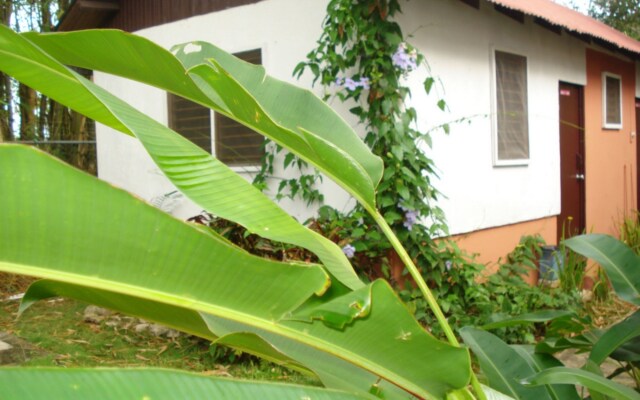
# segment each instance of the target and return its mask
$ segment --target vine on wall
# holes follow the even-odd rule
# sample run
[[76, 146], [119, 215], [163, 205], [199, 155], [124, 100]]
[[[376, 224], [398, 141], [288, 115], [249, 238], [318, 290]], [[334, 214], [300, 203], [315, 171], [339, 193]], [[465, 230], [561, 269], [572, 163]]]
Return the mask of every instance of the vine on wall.
[[[429, 133], [417, 129], [417, 111], [407, 103], [412, 91], [406, 85], [408, 74], [420, 68], [429, 70], [423, 55], [411, 45], [393, 18], [402, 11], [398, 0], [330, 0], [318, 45], [294, 70], [294, 76], [300, 77], [306, 70], [313, 74], [315, 82], [323, 86], [327, 94], [353, 106], [350, 110], [366, 129], [365, 143], [384, 160], [385, 172], [377, 192], [378, 207], [405, 247], [433, 292], [451, 324], [457, 328], [467, 325], [484, 325], [496, 311], [515, 315], [546, 308], [564, 309], [573, 303], [574, 296], [528, 286], [520, 276], [534, 265], [535, 253], [528, 254], [540, 246], [536, 238], [526, 238], [507, 258], [485, 284], [479, 284], [478, 279], [484, 266], [477, 264], [450, 239], [444, 213], [436, 204], [440, 193], [432, 186], [432, 179], [436, 176], [434, 162], [423, 152], [422, 143], [431, 144]], [[368, 213], [359, 206], [346, 213], [325, 206], [320, 208], [318, 217], [311, 221], [311, 226], [339, 244], [358, 272], [371, 280], [383, 276], [395, 284], [407, 305], [413, 308], [416, 316], [437, 335], [441, 333], [419, 290], [409, 284], [405, 285], [405, 269], [385, 237]], [[317, 172], [308, 173], [309, 167], [302, 161], [287, 153], [284, 158], [284, 168], [293, 167], [301, 170], [301, 178], [281, 181], [278, 192], [279, 197], [302, 198], [308, 202], [321, 201], [322, 195], [314, 186], [320, 177]], [[535, 327], [527, 326], [495, 332], [510, 342], [532, 342]], [[282, 149], [268, 153], [264, 166], [262, 180], [273, 171], [274, 155]], [[432, 76], [427, 76], [422, 89], [431, 94], [438, 81]], [[443, 112], [447, 109], [445, 101], [435, 96], [434, 101]], [[449, 133], [449, 125], [442, 125], [442, 131]]]
[[[448, 229], [443, 211], [436, 205], [439, 193], [431, 183], [436, 174], [434, 164], [421, 147], [423, 143], [431, 144], [429, 133], [417, 129], [417, 111], [407, 103], [411, 92], [405, 82], [408, 75], [415, 70], [428, 67], [422, 54], [406, 40], [401, 28], [393, 18], [402, 11], [398, 0], [330, 0], [322, 32], [316, 46], [294, 70], [294, 76], [299, 77], [307, 70], [314, 75], [313, 83], [323, 85], [329, 97], [335, 96], [342, 102], [353, 105], [350, 111], [366, 129], [364, 140], [374, 153], [383, 158], [385, 171], [377, 193], [378, 207], [414, 259], [431, 286], [445, 290], [455, 281], [462, 291], [469, 278], [451, 279], [455, 264], [465, 262], [457, 249], [447, 242], [435, 243], [433, 238], [448, 235]], [[367, 213], [358, 206], [347, 214], [322, 206], [315, 226], [343, 245], [343, 250], [360, 272], [372, 278], [384, 275], [399, 286], [404, 285], [404, 272], [391, 247]], [[300, 197], [308, 203], [323, 200], [315, 185], [321, 177], [317, 172], [308, 173], [306, 163], [288, 154], [284, 157], [284, 167], [294, 167], [302, 171], [301, 179], [281, 180], [277, 197]], [[257, 182], [264, 184], [266, 177], [273, 173], [274, 156], [282, 149], [268, 153]], [[422, 86], [430, 94], [437, 81], [429, 75]], [[409, 289], [404, 293], [408, 301], [420, 295], [414, 290]], [[444, 111], [447, 105], [443, 99], [436, 99], [437, 106]], [[442, 129], [448, 133], [449, 125], [443, 125]]]

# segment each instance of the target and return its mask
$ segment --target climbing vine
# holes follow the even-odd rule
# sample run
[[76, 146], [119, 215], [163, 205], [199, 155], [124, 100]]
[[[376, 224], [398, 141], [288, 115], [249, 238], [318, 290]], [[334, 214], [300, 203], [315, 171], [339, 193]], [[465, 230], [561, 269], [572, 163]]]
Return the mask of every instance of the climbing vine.
[[[398, 0], [331, 0], [328, 5], [322, 33], [316, 46], [294, 70], [294, 76], [299, 77], [307, 70], [314, 75], [313, 83], [324, 86], [328, 98], [334, 96], [344, 103], [351, 105], [350, 112], [355, 115], [367, 131], [363, 141], [384, 160], [385, 171], [377, 192], [377, 205], [385, 219], [393, 229], [441, 301], [447, 302], [445, 296], [455, 297], [454, 302], [463, 299], [465, 287], [473, 282], [477, 268], [456, 268], [459, 263], [467, 263], [459, 250], [447, 241], [435, 242], [433, 238], [449, 235], [443, 211], [436, 204], [440, 194], [431, 181], [436, 175], [434, 163], [425, 153], [423, 146], [431, 144], [430, 133], [417, 129], [417, 111], [407, 103], [411, 92], [406, 83], [408, 75], [420, 68], [429, 69], [424, 57], [406, 38], [394, 17], [402, 11]], [[402, 288], [404, 284], [404, 270], [395, 253], [367, 212], [359, 206], [346, 214], [323, 206], [314, 226], [342, 245], [344, 251], [359, 272], [372, 278], [383, 275]], [[305, 172], [299, 180], [280, 182], [278, 197], [298, 195], [309, 203], [323, 198], [314, 185], [320, 178], [319, 174]], [[402, 293], [407, 301], [421, 309], [419, 292], [409, 287]], [[284, 167], [293, 166], [307, 172], [306, 164], [286, 154]], [[269, 153], [260, 180], [264, 183], [264, 176], [273, 171], [274, 153]], [[422, 87], [426, 92], [433, 94], [437, 80], [429, 74]], [[437, 97], [434, 101], [441, 110], [446, 110], [445, 100]], [[449, 126], [443, 125], [442, 129], [448, 134]], [[424, 315], [428, 323], [430, 318]]]
[[[501, 263], [496, 273], [479, 285], [478, 280], [484, 267], [476, 263], [448, 237], [448, 229], [443, 211], [436, 204], [440, 194], [431, 182], [436, 175], [434, 163], [426, 154], [423, 146], [431, 144], [430, 133], [417, 129], [417, 111], [407, 103], [412, 90], [406, 84], [408, 76], [423, 67], [428, 74], [421, 89], [431, 94], [432, 101], [444, 112], [447, 108], [445, 101], [435, 93], [439, 83], [430, 73], [424, 57], [407, 39], [393, 17], [401, 12], [399, 0], [330, 0], [318, 45], [295, 69], [294, 75], [298, 77], [307, 71], [314, 75], [314, 84], [322, 84], [328, 98], [333, 96], [348, 105], [365, 129], [365, 143], [384, 160], [385, 172], [377, 192], [377, 205], [419, 269], [451, 325], [458, 328], [468, 325], [484, 325], [497, 311], [515, 315], [546, 308], [567, 309], [575, 296], [529, 286], [520, 276], [533, 267], [540, 244], [536, 237], [523, 238], [520, 245]], [[383, 276], [394, 283], [405, 303], [414, 310], [416, 317], [437, 335], [442, 334], [421, 293], [406, 279], [403, 264], [370, 215], [359, 206], [346, 213], [326, 206], [320, 208], [317, 217], [310, 222], [311, 227], [339, 244], [356, 269], [362, 276], [374, 279]], [[282, 181], [279, 187], [279, 196], [300, 197], [308, 202], [322, 199], [314, 185], [320, 175], [310, 171], [305, 163], [288, 154], [284, 158], [284, 167], [298, 168], [302, 173], [300, 180]], [[505, 329], [495, 332], [508, 342], [531, 342], [536, 332], [532, 326]], [[273, 170], [274, 152], [270, 152], [262, 171]], [[442, 125], [442, 132], [449, 133], [449, 125]], [[454, 122], [468, 121], [464, 118]]]

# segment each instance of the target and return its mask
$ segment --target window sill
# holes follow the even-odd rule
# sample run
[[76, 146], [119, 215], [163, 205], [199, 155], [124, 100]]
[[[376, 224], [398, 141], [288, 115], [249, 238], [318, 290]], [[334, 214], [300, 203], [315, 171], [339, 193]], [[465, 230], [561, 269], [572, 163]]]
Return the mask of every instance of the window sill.
[[529, 163], [530, 163], [530, 159], [520, 159], [518, 160], [500, 160], [494, 161], [493, 166], [493, 167], [497, 168], [510, 167], [528, 167]]

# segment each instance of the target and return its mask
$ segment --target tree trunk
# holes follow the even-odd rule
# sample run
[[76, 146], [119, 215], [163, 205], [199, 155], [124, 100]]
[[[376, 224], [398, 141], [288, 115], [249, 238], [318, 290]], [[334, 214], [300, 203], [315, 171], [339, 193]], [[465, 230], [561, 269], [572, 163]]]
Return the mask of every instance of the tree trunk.
[[[8, 75], [0, 72], [0, 142], [11, 141], [14, 139], [13, 128], [12, 98], [11, 87], [11, 80]], [[0, 3], [0, 23], [9, 26], [13, 9], [13, 4], [12, 0], [2, 0]]]
[[36, 134], [37, 126], [36, 107], [37, 109], [37, 96], [35, 91], [29, 87], [21, 83], [20, 82], [18, 91], [20, 102], [20, 134], [21, 140], [32, 140], [39, 139]]

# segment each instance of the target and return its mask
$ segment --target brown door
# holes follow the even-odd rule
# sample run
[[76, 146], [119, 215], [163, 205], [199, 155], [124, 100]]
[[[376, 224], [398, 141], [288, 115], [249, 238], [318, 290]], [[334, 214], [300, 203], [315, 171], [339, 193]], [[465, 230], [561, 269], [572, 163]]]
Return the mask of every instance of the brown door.
[[636, 209], [640, 211], [640, 142], [639, 138], [640, 124], [640, 98], [635, 98], [635, 116], [636, 128], [635, 130], [636, 134], [635, 138], [636, 142], [637, 160], [637, 168], [636, 175], [637, 181], [636, 185], [637, 193], [637, 207]]
[[584, 232], [585, 224], [585, 178], [584, 136], [583, 87], [560, 82], [559, 88], [560, 120], [560, 152], [561, 190], [561, 211], [558, 221], [558, 240]]

